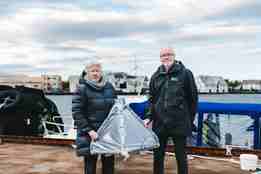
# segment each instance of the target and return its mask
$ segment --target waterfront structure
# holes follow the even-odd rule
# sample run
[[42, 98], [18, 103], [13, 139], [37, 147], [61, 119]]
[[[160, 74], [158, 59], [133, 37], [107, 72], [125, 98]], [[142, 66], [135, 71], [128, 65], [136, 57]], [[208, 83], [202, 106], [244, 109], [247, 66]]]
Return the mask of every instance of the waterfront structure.
[[69, 88], [71, 93], [74, 93], [76, 90], [76, 88], [79, 82], [79, 76], [75, 75], [71, 75], [73, 76], [69, 76], [68, 81], [69, 79]]
[[114, 88], [118, 91], [129, 93], [133, 93], [133, 92], [137, 93], [141, 92], [146, 89], [148, 89], [148, 83], [149, 81], [147, 77], [145, 76], [138, 76], [130, 75], [126, 73], [122, 72], [107, 72], [105, 75], [106, 78], [113, 84]]
[[[34, 145], [26, 143], [5, 143], [1, 145], [0, 152], [1, 156], [0, 165], [3, 173], [17, 173], [19, 170], [19, 174], [38, 173], [54, 173], [56, 174], [61, 173], [65, 174], [68, 173], [72, 173], [79, 174], [83, 172], [82, 158], [77, 158], [75, 154], [75, 150], [73, 148], [69, 148], [68, 142], [66, 146], [62, 145], [58, 146], [58, 142], [67, 142], [71, 140], [59, 140], [55, 139], [53, 140], [57, 142], [51, 145]], [[199, 157], [189, 161], [190, 166], [190, 170], [194, 173], [205, 174], [209, 174], [213, 173], [218, 174], [230, 173], [228, 174], [251, 173], [247, 171], [242, 171], [239, 164], [240, 162], [238, 157], [231, 158], [218, 158], [215, 160], [217, 158], [210, 157], [211, 158], [197, 156]], [[132, 174], [134, 173], [151, 174], [151, 165], [153, 156], [149, 153], [144, 153], [141, 155], [137, 153], [132, 155], [128, 160], [128, 163], [124, 163], [120, 165], [115, 165], [116, 173]], [[175, 160], [172, 155], [166, 155], [165, 165], [166, 167], [166, 173], [172, 173], [176, 169], [176, 165]], [[99, 159], [97, 166], [101, 167], [101, 162]], [[50, 139], [43, 142], [49, 142], [53, 139]], [[71, 142], [70, 146], [73, 146], [74, 141]], [[3, 143], [5, 140], [3, 138]]]
[[25, 87], [34, 88], [39, 89], [43, 89], [42, 78], [40, 77], [29, 77], [26, 82]]
[[45, 92], [61, 92], [62, 90], [62, 80], [61, 76], [57, 75], [45, 75], [32, 77], [25, 75], [1, 75], [0, 78], [0, 85], [6, 85], [14, 87], [17, 86], [24, 86], [26, 87], [40, 89], [44, 91]]
[[228, 86], [223, 77], [219, 76], [212, 76], [204, 75], [200, 75], [201, 76], [197, 76], [195, 79], [198, 89], [199, 92], [206, 93], [224, 93], [228, 92]]
[[42, 78], [43, 88], [44, 92], [53, 93], [62, 92], [63, 88], [62, 90], [62, 77], [59, 75], [42, 75], [41, 78]]
[[42, 78], [40, 77], [31, 77], [24, 75], [1, 75], [0, 78], [0, 85], [5, 85], [14, 87], [17, 86], [23, 86], [31, 88], [42, 89], [43, 89]]
[[202, 79], [197, 76], [196, 75], [195, 80], [197, 86], [198, 92], [207, 92], [208, 91], [206, 86], [204, 82], [203, 83]]
[[14, 87], [15, 86], [24, 86], [25, 84], [26, 79], [25, 81], [25, 79], [29, 76], [21, 75], [1, 75], [0, 78], [0, 85], [5, 85]]
[[[138, 93], [145, 90], [146, 89], [148, 89], [148, 78], [145, 76], [136, 76], [130, 75], [126, 73], [122, 72], [105, 72], [104, 77], [105, 78], [110, 82], [111, 82], [114, 87], [116, 91], [130, 93], [136, 92]], [[79, 80], [79, 76], [73, 75], [69, 77], [69, 81], [70, 91], [71, 92], [73, 93], [75, 90]]]
[[261, 91], [261, 80], [243, 80], [242, 82], [242, 86], [243, 90], [256, 90]]

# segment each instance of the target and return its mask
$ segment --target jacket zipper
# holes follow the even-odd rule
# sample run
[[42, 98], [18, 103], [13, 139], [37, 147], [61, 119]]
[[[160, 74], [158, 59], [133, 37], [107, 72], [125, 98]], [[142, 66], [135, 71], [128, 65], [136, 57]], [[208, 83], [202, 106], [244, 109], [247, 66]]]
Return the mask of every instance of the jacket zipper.
[[169, 76], [167, 73], [166, 78], [167, 76], [166, 80], [167, 79], [165, 88], [165, 92], [164, 105], [164, 110], [167, 111], [168, 101], [167, 102], [168, 98], [168, 86], [169, 80]]

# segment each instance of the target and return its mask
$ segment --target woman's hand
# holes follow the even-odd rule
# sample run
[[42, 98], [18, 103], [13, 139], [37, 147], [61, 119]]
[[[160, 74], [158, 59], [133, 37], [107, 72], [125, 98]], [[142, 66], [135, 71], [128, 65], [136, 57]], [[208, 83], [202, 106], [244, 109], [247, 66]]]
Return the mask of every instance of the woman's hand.
[[151, 120], [150, 119], [147, 119], [143, 120], [143, 121], [145, 128], [149, 128], [149, 126], [151, 122]]
[[92, 141], [95, 141], [98, 137], [98, 135], [96, 131], [92, 130], [88, 132], [89, 136], [90, 136]]

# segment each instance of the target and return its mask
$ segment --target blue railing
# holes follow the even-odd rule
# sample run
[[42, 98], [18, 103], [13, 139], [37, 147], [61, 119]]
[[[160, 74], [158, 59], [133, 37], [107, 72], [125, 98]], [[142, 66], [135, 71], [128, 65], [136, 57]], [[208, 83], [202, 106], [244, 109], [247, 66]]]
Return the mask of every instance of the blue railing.
[[204, 102], [199, 102], [198, 109], [198, 129], [197, 142], [197, 146], [201, 146], [202, 144], [202, 132], [204, 116], [205, 113], [225, 114], [232, 115], [242, 115], [251, 117], [254, 121], [254, 125], [253, 140], [254, 149], [261, 149], [260, 138], [260, 129], [259, 120], [261, 116], [261, 104], [238, 103], [224, 103]]
[[[254, 121], [254, 125], [253, 140], [254, 149], [261, 149], [260, 136], [260, 129], [259, 120], [261, 116], [261, 104], [238, 103], [226, 103], [206, 102], [199, 102], [198, 107], [198, 125], [197, 143], [196, 141], [197, 146], [201, 146], [202, 144], [202, 131], [204, 118], [204, 114], [209, 113], [217, 114], [236, 115], [234, 116], [240, 115], [247, 116], [251, 117]], [[137, 103], [132, 103], [130, 104], [131, 106], [138, 115], [142, 118], [144, 117], [144, 112], [145, 110], [148, 106], [148, 101], [143, 101], [145, 102]]]

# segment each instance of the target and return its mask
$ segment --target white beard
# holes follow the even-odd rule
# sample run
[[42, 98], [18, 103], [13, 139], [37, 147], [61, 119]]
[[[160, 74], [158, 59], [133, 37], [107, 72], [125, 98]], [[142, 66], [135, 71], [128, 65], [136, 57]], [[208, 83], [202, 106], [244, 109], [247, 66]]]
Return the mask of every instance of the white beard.
[[171, 62], [167, 63], [163, 63], [163, 64], [167, 71], [168, 71], [170, 67], [171, 67], [174, 62]]

